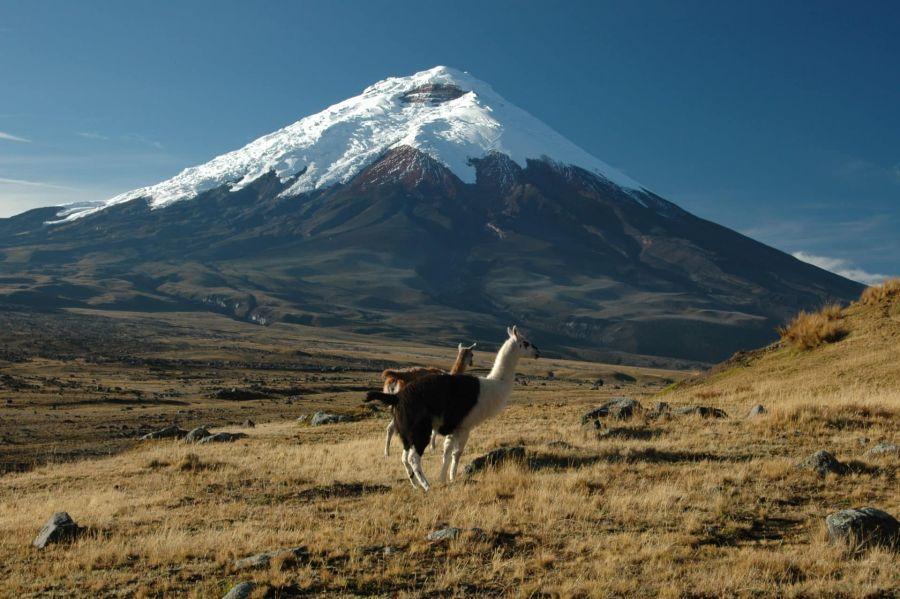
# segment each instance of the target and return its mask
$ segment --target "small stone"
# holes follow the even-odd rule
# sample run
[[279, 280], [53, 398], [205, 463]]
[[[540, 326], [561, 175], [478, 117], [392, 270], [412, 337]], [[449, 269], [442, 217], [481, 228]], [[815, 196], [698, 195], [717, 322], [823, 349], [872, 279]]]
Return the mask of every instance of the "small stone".
[[141, 437], [142, 440], [147, 440], [171, 438], [182, 438], [187, 435], [188, 431], [182, 429], [176, 425], [172, 425], [162, 429], [146, 434]]
[[631, 418], [638, 411], [642, 409], [641, 404], [633, 399], [624, 397], [620, 397], [609, 400], [600, 406], [584, 414], [581, 419], [582, 425], [586, 425], [603, 417], [610, 417], [621, 420]]
[[244, 433], [238, 433], [221, 432], [209, 435], [201, 439], [198, 443], [204, 444], [222, 442], [232, 442], [239, 439], [248, 437], [248, 435]]
[[723, 418], [727, 417], [727, 413], [721, 409], [707, 406], [683, 406], [674, 410], [674, 414], [679, 415], [697, 415], [703, 418]]
[[524, 461], [526, 454], [524, 446], [512, 446], [499, 448], [475, 459], [465, 467], [464, 474], [468, 476], [481, 471], [491, 466], [497, 466], [501, 464], [513, 461]]
[[448, 541], [457, 538], [462, 532], [460, 528], [452, 527], [448, 527], [446, 528], [437, 530], [432, 532], [427, 535], [426, 540], [434, 542]]
[[299, 423], [304, 423], [308, 420], [309, 416], [310, 415], [304, 414], [303, 414], [298, 417], [296, 421]]
[[840, 475], [847, 473], [849, 469], [846, 465], [837, 460], [834, 455], [825, 450], [819, 450], [804, 460], [797, 464], [798, 468], [813, 470], [819, 474], [819, 476], [824, 477], [829, 473], [834, 473]]
[[265, 552], [234, 561], [234, 569], [247, 569], [266, 568], [275, 559], [280, 559], [283, 561], [296, 561], [308, 558], [308, 550], [304, 547], [295, 547]]
[[255, 588], [255, 584], [251, 582], [241, 582], [234, 586], [227, 594], [223, 596], [223, 599], [248, 599]]
[[754, 417], [759, 416], [766, 413], [768, 411], [760, 404], [756, 404], [758, 405], [753, 406], [749, 412], [748, 417]]
[[891, 515], [881, 510], [870, 507], [855, 509], [844, 509], [830, 515], [825, 519], [829, 537], [832, 542], [840, 541], [852, 543], [859, 549], [875, 546], [895, 547], [900, 545], [900, 522]]
[[53, 514], [43, 526], [38, 535], [32, 543], [34, 547], [43, 548], [49, 544], [53, 544], [74, 539], [79, 533], [81, 529], [74, 521], [67, 512], [58, 512]]
[[898, 445], [888, 442], [882, 442], [877, 444], [867, 451], [867, 454], [872, 455], [884, 455], [894, 453], [900, 453], [900, 448]]
[[602, 378], [597, 378], [592, 384], [591, 388], [592, 390], [596, 390], [600, 388], [604, 385], [604, 382]]
[[322, 412], [316, 412], [312, 417], [310, 424], [313, 426], [317, 426], [337, 423], [349, 420], [349, 417], [345, 415]]
[[255, 428], [256, 425], [254, 421], [248, 418], [243, 422], [242, 426], [248, 428]]
[[647, 417], [651, 419], [657, 419], [671, 414], [671, 405], [664, 401], [660, 401], [655, 404], [653, 408], [648, 412]]
[[184, 436], [184, 441], [190, 443], [195, 443], [200, 441], [204, 438], [210, 436], [210, 433], [207, 428], [203, 427], [198, 427], [193, 429]]

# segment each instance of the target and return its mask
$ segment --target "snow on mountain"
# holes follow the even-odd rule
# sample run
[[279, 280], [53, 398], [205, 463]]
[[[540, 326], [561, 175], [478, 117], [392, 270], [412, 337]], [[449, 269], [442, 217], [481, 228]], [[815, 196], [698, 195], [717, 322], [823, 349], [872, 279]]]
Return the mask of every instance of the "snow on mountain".
[[419, 149], [445, 165], [463, 181], [474, 182], [476, 170], [468, 161], [491, 152], [502, 152], [524, 168], [527, 159], [549, 158], [556, 162], [580, 167], [593, 172], [628, 190], [642, 190], [641, 185], [573, 144], [536, 118], [505, 100], [488, 85], [466, 73], [447, 67], [440, 66], [406, 77], [388, 78], [365, 89], [362, 93], [254, 141], [242, 148], [217, 157], [204, 164], [186, 169], [169, 180], [122, 194], [93, 206], [68, 206], [61, 215], [66, 222], [139, 197], [147, 198], [152, 207], [161, 207], [176, 201], [193, 198], [201, 192], [227, 184], [239, 189], [272, 170], [284, 181], [302, 172], [283, 195], [293, 195], [347, 181], [391, 148], [405, 145]]

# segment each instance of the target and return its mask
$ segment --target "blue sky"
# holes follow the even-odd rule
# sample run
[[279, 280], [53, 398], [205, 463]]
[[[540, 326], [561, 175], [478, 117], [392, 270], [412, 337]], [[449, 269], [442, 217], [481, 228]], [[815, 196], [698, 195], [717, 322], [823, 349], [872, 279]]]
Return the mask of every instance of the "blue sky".
[[386, 76], [407, 74], [439, 64], [468, 70], [593, 154], [694, 213], [858, 279], [900, 273], [900, 3], [892, 2], [511, 2], [424, 1], [216, 2], [63, 2], [0, 2], [0, 217], [38, 205], [98, 199], [164, 179], [345, 98]]

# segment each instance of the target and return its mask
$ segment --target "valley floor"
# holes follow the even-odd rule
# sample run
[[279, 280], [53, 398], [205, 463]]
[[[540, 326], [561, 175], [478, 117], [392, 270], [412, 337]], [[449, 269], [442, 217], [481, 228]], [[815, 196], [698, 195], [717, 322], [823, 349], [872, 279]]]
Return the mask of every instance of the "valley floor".
[[[27, 597], [219, 597], [239, 581], [254, 581], [258, 596], [633, 596], [658, 597], [795, 596], [890, 597], [900, 588], [896, 554], [876, 549], [854, 558], [825, 540], [824, 517], [837, 509], [870, 505], [900, 514], [897, 454], [867, 454], [876, 440], [896, 440], [900, 390], [857, 383], [825, 393], [775, 388], [771, 382], [750, 380], [715, 388], [686, 386], [657, 396], [672, 373], [551, 360], [523, 363], [527, 384], [517, 384], [508, 410], [473, 433], [461, 465], [494, 448], [521, 444], [527, 452], [523, 462], [500, 466], [425, 493], [412, 489], [401, 469], [397, 439], [391, 457], [382, 456], [387, 413], [359, 414], [358, 421], [313, 427], [295, 421], [297, 415], [328, 405], [337, 411], [355, 410], [363, 393], [349, 389], [326, 390], [330, 375], [347, 387], [376, 385], [376, 368], [328, 372], [310, 383], [323, 389], [291, 404], [275, 399], [283, 413], [242, 410], [220, 414], [224, 423], [250, 417], [259, 423], [253, 429], [232, 425], [221, 428], [249, 435], [231, 444], [189, 445], [179, 441], [131, 442], [121, 453], [97, 459], [48, 464], [0, 478], [0, 595]], [[726, 410], [728, 418], [675, 417], [607, 422], [600, 430], [580, 425], [583, 412], [619, 394], [636, 398], [648, 409], [660, 399], [679, 405], [705, 404]], [[427, 364], [452, 358], [452, 348], [389, 348], [380, 353], [350, 337], [329, 341], [362, 360], [408, 360], [417, 352]], [[30, 543], [51, 513], [65, 510], [86, 530], [73, 542], [36, 550]], [[186, 426], [202, 422], [205, 399], [212, 388], [243, 380], [235, 373], [202, 381], [180, 398], [201, 413], [181, 414], [165, 406], [146, 409], [177, 417]], [[851, 466], [849, 475], [821, 477], [794, 464], [823, 447]], [[277, 558], [261, 569], [237, 570], [234, 560], [262, 552], [303, 545], [309, 553], [297, 559]], [[271, 371], [257, 369], [260, 387], [286, 386], [288, 375]], [[428, 533], [449, 526], [461, 528], [460, 537], [449, 541], [427, 541]], [[427, 474], [436, 482], [438, 455], [428, 449], [424, 462]], [[302, 351], [338, 355], [324, 339]], [[98, 422], [83, 408], [65, 407], [83, 422]], [[767, 413], [748, 419], [747, 411], [756, 403], [766, 404]], [[25, 363], [3, 369], [27, 380]], [[491, 355], [478, 354], [477, 367], [488, 368]], [[8, 436], [12, 417], [7, 410], [0, 420]], [[607, 382], [598, 390], [590, 385], [599, 375]], [[617, 370], [635, 381], [613, 381]], [[271, 338], [287, 332], [259, 329]], [[197, 356], [194, 345], [181, 356]]]

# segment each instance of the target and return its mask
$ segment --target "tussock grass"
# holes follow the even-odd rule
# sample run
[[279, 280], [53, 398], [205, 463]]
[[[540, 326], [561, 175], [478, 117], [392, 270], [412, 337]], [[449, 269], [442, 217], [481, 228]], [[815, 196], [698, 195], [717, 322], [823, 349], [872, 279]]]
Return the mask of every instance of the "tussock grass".
[[900, 300], [900, 278], [893, 278], [885, 281], [881, 284], [867, 287], [861, 294], [860, 301], [863, 305], [873, 305], [887, 303], [892, 303]]
[[782, 341], [796, 348], [807, 350], [815, 348], [828, 343], [833, 343], [844, 338], [847, 332], [840, 321], [842, 317], [842, 307], [838, 304], [828, 304], [818, 311], [813, 313], [802, 311], [798, 314], [785, 326], [778, 329]]

